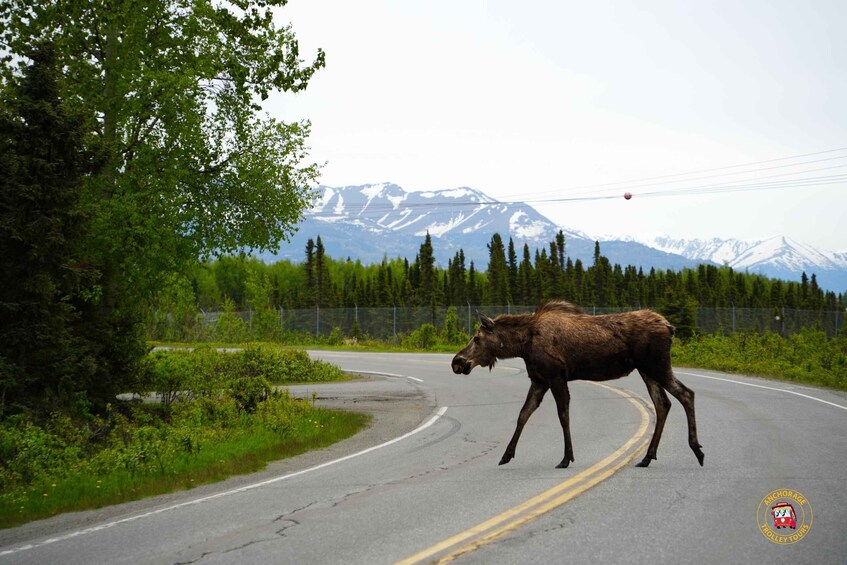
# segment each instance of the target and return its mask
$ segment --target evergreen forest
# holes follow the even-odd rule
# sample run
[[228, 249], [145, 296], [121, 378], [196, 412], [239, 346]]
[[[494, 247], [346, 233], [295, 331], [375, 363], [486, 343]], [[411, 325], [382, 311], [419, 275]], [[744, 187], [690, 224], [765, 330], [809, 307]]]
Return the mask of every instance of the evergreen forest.
[[585, 307], [652, 308], [662, 311], [676, 307], [720, 307], [820, 310], [843, 310], [847, 296], [820, 288], [814, 274], [803, 273], [800, 282], [780, 280], [704, 263], [695, 269], [646, 271], [633, 265], [610, 264], [597, 241], [591, 265], [568, 257], [565, 237], [561, 230], [547, 247], [530, 249], [526, 244], [517, 249], [512, 238], [505, 242], [499, 233], [491, 235], [487, 269], [481, 270], [459, 250], [444, 268], [435, 264], [432, 238], [427, 233], [414, 259], [385, 256], [379, 264], [363, 264], [355, 258], [335, 259], [319, 238], [308, 241], [301, 263], [284, 260], [269, 264], [245, 255], [226, 256], [198, 265], [189, 276], [172, 280], [149, 305], [153, 310], [172, 311], [183, 309], [260, 311], [268, 309], [382, 307], [396, 306], [441, 307], [473, 305], [513, 305], [534, 306], [551, 299], [566, 300]]

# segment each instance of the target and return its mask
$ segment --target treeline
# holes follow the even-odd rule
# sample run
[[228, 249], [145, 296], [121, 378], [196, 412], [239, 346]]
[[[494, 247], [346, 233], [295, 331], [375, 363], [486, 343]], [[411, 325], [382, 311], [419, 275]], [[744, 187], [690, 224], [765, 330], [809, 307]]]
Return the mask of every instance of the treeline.
[[282, 308], [336, 308], [406, 306], [523, 305], [534, 305], [549, 299], [564, 299], [584, 306], [613, 307], [652, 307], [662, 310], [701, 307], [782, 308], [831, 311], [844, 307], [847, 296], [820, 289], [815, 276], [803, 274], [800, 282], [789, 282], [705, 264], [695, 269], [660, 270], [610, 264], [597, 243], [590, 266], [567, 255], [565, 235], [560, 231], [547, 247], [531, 249], [526, 244], [518, 251], [511, 237], [506, 244], [496, 232], [490, 239], [487, 271], [479, 270], [460, 248], [444, 269], [435, 263], [431, 237], [427, 234], [414, 260], [385, 257], [380, 263], [365, 265], [355, 259], [331, 259], [320, 238], [308, 241], [302, 263], [285, 260], [270, 264], [246, 256], [227, 256], [198, 266], [189, 278], [175, 281], [160, 293], [152, 307], [158, 311], [231, 309], [259, 311]]

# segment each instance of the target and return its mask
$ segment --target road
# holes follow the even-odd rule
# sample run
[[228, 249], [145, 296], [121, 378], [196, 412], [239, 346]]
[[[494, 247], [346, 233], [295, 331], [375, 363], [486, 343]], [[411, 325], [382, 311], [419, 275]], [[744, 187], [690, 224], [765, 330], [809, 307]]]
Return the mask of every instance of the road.
[[[656, 460], [648, 469], [634, 468], [652, 432], [653, 416], [644, 385], [636, 375], [601, 385], [582, 382], [572, 383], [571, 425], [576, 460], [569, 469], [555, 469], [562, 456], [562, 441], [553, 401], [549, 395], [526, 427], [513, 462], [498, 466], [529, 384], [520, 361], [501, 362], [492, 372], [479, 368], [466, 377], [451, 374], [448, 355], [311, 352], [314, 356], [372, 376], [366, 380], [295, 388], [293, 392], [309, 397], [316, 391], [318, 404], [365, 410], [376, 415], [373, 428], [330, 448], [273, 464], [263, 472], [187, 491], [96, 511], [66, 515], [0, 532], [0, 563], [426, 563], [441, 559], [461, 563], [657, 563], [750, 562], [847, 563], [847, 394], [694, 369], [675, 369], [678, 377], [696, 392], [699, 435], [707, 457], [702, 469], [688, 447], [683, 408], [674, 400]], [[804, 539], [788, 546], [771, 542], [759, 530], [756, 513], [763, 498], [774, 489], [792, 489], [806, 495], [814, 520]]]

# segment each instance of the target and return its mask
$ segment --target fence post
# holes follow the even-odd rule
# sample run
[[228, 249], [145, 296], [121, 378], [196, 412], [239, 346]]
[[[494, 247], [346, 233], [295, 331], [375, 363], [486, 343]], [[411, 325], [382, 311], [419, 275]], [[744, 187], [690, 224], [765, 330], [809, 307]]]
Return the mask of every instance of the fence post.
[[320, 334], [319, 328], [320, 322], [320, 308], [319, 304], [316, 304], [316, 334], [314, 335], [319, 336]]
[[396, 331], [396, 315], [397, 309], [396, 304], [393, 304], [393, 336], [397, 337], [396, 336], [397, 332]]
[[783, 305], [781, 309], [780, 328], [780, 334], [783, 338], [786, 337], [785, 330], [785, 308]]
[[736, 305], [732, 304], [732, 333], [735, 333], [736, 329], [736, 313], [735, 306]]

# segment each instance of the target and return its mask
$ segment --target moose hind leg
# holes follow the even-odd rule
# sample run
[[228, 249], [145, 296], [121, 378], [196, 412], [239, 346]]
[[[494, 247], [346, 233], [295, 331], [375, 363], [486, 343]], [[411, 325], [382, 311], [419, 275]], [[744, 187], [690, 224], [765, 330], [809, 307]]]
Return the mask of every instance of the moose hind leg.
[[647, 375], [639, 371], [640, 374], [647, 387], [649, 393], [655, 407], [657, 416], [655, 430], [646, 454], [642, 461], [635, 466], [640, 467], [648, 467], [651, 461], [657, 458], [657, 450], [661, 437], [666, 419], [671, 406], [671, 403], [665, 392], [658, 383]]
[[567, 468], [574, 459], [572, 444], [569, 425], [569, 408], [570, 396], [567, 382], [562, 378], [560, 379], [556, 378], [551, 388], [554, 398], [556, 402], [561, 426], [563, 431], [564, 447], [564, 456], [561, 462], [557, 466], [557, 468]]
[[670, 378], [668, 383], [663, 383], [664, 388], [674, 396], [684, 407], [688, 423], [689, 438], [688, 439], [689, 445], [701, 466], [704, 464], [704, 454], [698, 440], [695, 413], [694, 396], [694, 392], [683, 384], [670, 373]]
[[515, 431], [498, 465], [504, 465], [513, 459], [515, 455], [516, 446], [525, 425], [532, 414], [540, 404], [544, 396], [549, 388], [546, 384], [532, 380], [525, 402], [520, 412]]

